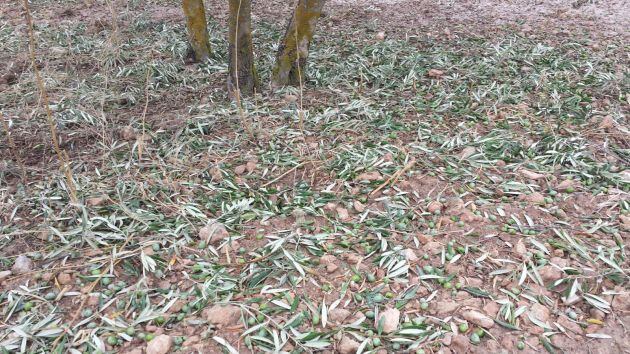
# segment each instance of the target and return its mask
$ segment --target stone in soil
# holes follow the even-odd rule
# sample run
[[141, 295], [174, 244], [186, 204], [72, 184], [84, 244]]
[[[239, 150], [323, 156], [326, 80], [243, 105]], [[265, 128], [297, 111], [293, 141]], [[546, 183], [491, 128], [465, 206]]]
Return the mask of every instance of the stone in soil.
[[14, 274], [22, 274], [30, 272], [33, 269], [34, 265], [33, 261], [25, 255], [21, 255], [16, 258], [16, 259], [11, 269]]
[[356, 353], [359, 348], [360, 345], [361, 344], [351, 338], [347, 335], [344, 335], [339, 343], [337, 347], [338, 352], [341, 354], [352, 354]]
[[369, 172], [366, 172], [361, 174], [357, 176], [355, 180], [358, 181], [369, 181], [367, 182], [377, 181], [382, 179], [382, 175], [377, 171], [373, 171]]
[[529, 311], [532, 316], [539, 320], [543, 322], [546, 322], [549, 318], [550, 314], [550, 310], [545, 306], [542, 305], [538, 303], [534, 303], [530, 308]]
[[455, 350], [458, 353], [465, 353], [469, 352], [470, 348], [471, 345], [469, 340], [466, 336], [462, 335], [454, 335], [451, 341], [451, 348]]
[[162, 334], [162, 335], [157, 336], [148, 343], [146, 350], [146, 354], [165, 354], [169, 352], [173, 344], [173, 340], [170, 336]]
[[206, 309], [202, 313], [202, 317], [212, 324], [218, 326], [227, 326], [232, 325], [237, 323], [241, 316], [241, 311], [239, 307], [232, 305], [215, 305], [211, 307]]
[[463, 313], [463, 317], [468, 321], [481, 327], [486, 328], [490, 328], [494, 326], [494, 321], [493, 319], [478, 311], [471, 310]]
[[214, 219], [210, 219], [206, 225], [200, 229], [199, 234], [199, 238], [203, 240], [212, 244], [225, 239], [229, 237], [229, 234], [225, 226], [221, 223]]
[[329, 310], [328, 316], [331, 321], [335, 323], [344, 323], [344, 322], [351, 314], [350, 310], [340, 308], [336, 308], [330, 311]]
[[72, 278], [70, 274], [66, 273], [62, 273], [57, 276], [58, 283], [62, 285], [67, 285], [72, 283]]
[[413, 263], [411, 262], [416, 262], [418, 259], [417, 255], [415, 253], [412, 249], [408, 248], [404, 250], [403, 253], [408, 262]]
[[377, 326], [382, 325], [382, 331], [387, 334], [391, 333], [397, 330], [399, 324], [400, 318], [400, 311], [394, 308], [390, 308], [380, 313], [377, 322]]
[[546, 265], [539, 269], [538, 271], [541, 277], [545, 284], [552, 283], [562, 278], [563, 276], [563, 272], [555, 266], [551, 265]]

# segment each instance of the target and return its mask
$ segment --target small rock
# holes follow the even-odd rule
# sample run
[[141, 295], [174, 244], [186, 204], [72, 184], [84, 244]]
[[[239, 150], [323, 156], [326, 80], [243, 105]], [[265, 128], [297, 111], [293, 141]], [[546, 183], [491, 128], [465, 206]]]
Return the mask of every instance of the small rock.
[[202, 313], [203, 318], [207, 320], [210, 323], [219, 326], [226, 326], [234, 324], [240, 319], [241, 315], [241, 311], [239, 307], [232, 305], [215, 305], [210, 308], [205, 309]]
[[533, 180], [545, 179], [545, 175], [524, 169], [519, 170], [520, 174], [526, 178]]
[[609, 115], [603, 117], [599, 125], [599, 128], [607, 131], [615, 127], [615, 122], [611, 116]]
[[92, 295], [91, 297], [90, 295], [87, 301], [87, 304], [90, 306], [94, 306], [99, 305], [100, 299], [100, 295]]
[[428, 236], [424, 234], [416, 234], [416, 237], [420, 243], [420, 244], [424, 245], [428, 243], [431, 239], [430, 236]]
[[428, 212], [433, 213], [434, 213], [442, 209], [443, 207], [442, 203], [435, 201], [434, 201], [430, 203], [427, 208]]
[[338, 268], [337, 264], [331, 263], [326, 266], [326, 271], [330, 274], [335, 272]]
[[604, 312], [596, 308], [591, 308], [589, 311], [590, 317], [601, 321], [603, 321], [606, 315]]
[[399, 324], [400, 318], [400, 311], [394, 308], [390, 308], [382, 312], [381, 312], [376, 323], [377, 326], [380, 326], [382, 322], [382, 331], [387, 334], [391, 333], [397, 330]]
[[472, 311], [467, 311], [462, 314], [462, 315], [466, 320], [484, 328], [490, 328], [494, 326], [494, 320], [491, 318], [482, 313], [477, 311], [471, 310]]
[[352, 314], [349, 310], [341, 308], [336, 308], [331, 311], [329, 311], [328, 315], [330, 320], [335, 323], [342, 323]]
[[72, 283], [72, 278], [70, 274], [64, 273], [62, 273], [57, 276], [58, 283], [62, 285], [67, 285]]
[[550, 311], [547, 307], [542, 305], [538, 303], [534, 303], [530, 308], [529, 311], [532, 316], [539, 320], [546, 323], [550, 315]]
[[538, 192], [535, 192], [528, 195], [525, 195], [523, 199], [528, 202], [534, 204], [539, 205], [543, 205], [546, 203], [545, 198], [542, 194]]
[[408, 248], [404, 250], [403, 253], [408, 262], [412, 263], [417, 261], [418, 259], [417, 255], [415, 253], [412, 249]]
[[468, 353], [471, 345], [469, 340], [466, 336], [462, 335], [454, 335], [451, 341], [451, 348], [455, 350], [456, 353]]
[[485, 313], [492, 318], [496, 318], [497, 315], [499, 311], [499, 306], [496, 302], [492, 301], [489, 301], [483, 308], [484, 313]]
[[422, 247], [423, 251], [431, 255], [436, 253], [442, 250], [442, 246], [443, 247], [441, 243], [434, 241], [430, 241]]
[[336, 258], [335, 256], [328, 254], [327, 254], [320, 257], [320, 264], [325, 265], [331, 264], [335, 262]]
[[298, 99], [299, 98], [295, 95], [288, 94], [284, 96], [285, 101], [289, 103], [295, 103]]
[[441, 338], [441, 343], [446, 346], [450, 346], [452, 343], [453, 337], [453, 333], [446, 333], [442, 339]]
[[382, 179], [382, 175], [377, 171], [369, 171], [371, 172], [366, 172], [361, 174], [357, 176], [355, 180], [360, 181], [369, 181], [367, 182], [377, 181]]
[[257, 167], [257, 165], [256, 161], [251, 160], [253, 161], [248, 161], [246, 164], [246, 169], [248, 173], [250, 173], [254, 172]]
[[6, 279], [13, 274], [11, 270], [7, 270], [5, 271], [1, 271], [0, 274], [0, 281], [2, 281]]
[[245, 164], [237, 166], [234, 170], [234, 173], [237, 175], [241, 175], [245, 173], [247, 169], [247, 165]]
[[382, 41], [386, 38], [386, 36], [385, 32], [381, 31], [377, 33], [375, 37], [377, 40]]
[[350, 216], [348, 210], [344, 208], [340, 207], [339, 206], [336, 210], [338, 218], [342, 221], [346, 221], [350, 220]]
[[524, 257], [525, 256], [527, 252], [527, 248], [526, 248], [522, 239], [519, 239], [514, 247], [514, 251], [522, 257]]
[[92, 207], [99, 206], [105, 203], [106, 200], [107, 202], [108, 197], [106, 196], [101, 196], [99, 197], [94, 197], [86, 199], [85, 204], [86, 202], [86, 206]]
[[348, 336], [344, 335], [339, 343], [337, 347], [338, 352], [341, 354], [355, 354], [359, 348], [360, 344], [356, 341], [352, 339]]
[[436, 314], [441, 315], [447, 314], [455, 311], [461, 306], [458, 302], [446, 300], [447, 301], [441, 301], [437, 302], [435, 306]]
[[474, 147], [467, 147], [463, 149], [459, 156], [460, 160], [464, 160], [471, 156], [476, 152], [476, 148]]
[[187, 347], [195, 344], [199, 342], [200, 342], [201, 339], [199, 335], [191, 335], [193, 336], [189, 336], [182, 344], [183, 347]]
[[146, 350], [146, 354], [165, 354], [169, 352], [173, 344], [173, 340], [170, 336], [162, 334], [162, 335], [157, 336], [149, 342], [148, 342]]
[[362, 258], [359, 254], [353, 253], [346, 253], [344, 256], [345, 259], [348, 263], [356, 265], [357, 264], [362, 261], [363, 257]]
[[560, 184], [558, 184], [556, 188], [560, 191], [564, 192], [568, 190], [570, 188], [574, 188], [575, 184], [575, 182], [576, 181], [567, 179], [567, 180], [562, 181]]
[[34, 265], [33, 261], [25, 255], [21, 255], [17, 257], [11, 270], [15, 274], [22, 274], [30, 272], [33, 269]]
[[583, 332], [583, 331], [580, 325], [575, 322], [571, 321], [568, 317], [564, 315], [560, 315], [557, 320], [557, 323], [564, 328], [576, 334], [580, 334], [580, 336]]
[[620, 294], [615, 295], [611, 303], [611, 306], [615, 311], [619, 311], [623, 313], [626, 312], [630, 312], [630, 294], [629, 292], [625, 292]]
[[431, 77], [436, 78], [440, 78], [444, 73], [444, 71], [437, 69], [430, 69], [428, 72], [428, 76]]
[[229, 237], [229, 234], [226, 228], [223, 224], [219, 222], [215, 219], [210, 219], [206, 226], [202, 227], [199, 232], [199, 238], [211, 244], [220, 241]]
[[120, 130], [120, 135], [123, 140], [132, 140], [136, 138], [136, 133], [134, 128], [130, 126], [126, 126]]
[[562, 278], [563, 276], [563, 272], [559, 269], [556, 267], [552, 265], [546, 265], [541, 268], [538, 271], [542, 279], [545, 284], [550, 283], [552, 283]]
[[362, 213], [365, 209], [365, 205], [358, 201], [354, 201], [353, 204], [354, 209], [359, 213]]

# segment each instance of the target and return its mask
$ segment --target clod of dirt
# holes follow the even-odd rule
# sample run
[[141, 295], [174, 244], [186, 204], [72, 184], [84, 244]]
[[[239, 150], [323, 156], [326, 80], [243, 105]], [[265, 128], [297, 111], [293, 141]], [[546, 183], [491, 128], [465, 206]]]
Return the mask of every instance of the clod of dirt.
[[22, 274], [30, 272], [33, 269], [34, 265], [33, 261], [25, 255], [21, 255], [16, 258], [16, 259], [12, 268], [12, 272], [16, 274]]
[[371, 172], [366, 172], [361, 174], [357, 176], [355, 180], [358, 181], [369, 181], [367, 182], [377, 181], [382, 179], [382, 175], [377, 171], [369, 171]]
[[247, 169], [247, 165], [245, 164], [237, 166], [234, 170], [234, 173], [237, 175], [241, 175], [245, 173]]
[[165, 354], [169, 352], [173, 344], [173, 338], [167, 335], [163, 334], [157, 336], [148, 343], [146, 350], [146, 354]]
[[550, 310], [545, 306], [542, 305], [538, 303], [535, 303], [530, 307], [529, 312], [533, 317], [543, 322], [546, 322], [549, 318], [550, 314]]
[[545, 203], [545, 198], [542, 194], [538, 192], [535, 192], [528, 195], [522, 195], [523, 197], [522, 199], [530, 203], [538, 205], [544, 205]]
[[225, 239], [229, 237], [229, 234], [226, 228], [223, 224], [219, 222], [215, 219], [210, 219], [206, 225], [200, 229], [199, 234], [199, 238], [207, 242], [212, 244]]
[[436, 78], [440, 78], [444, 73], [442, 70], [436, 69], [430, 69], [428, 72], [428, 76], [431, 77]]
[[202, 313], [202, 317], [208, 321], [208, 322], [217, 326], [227, 326], [232, 325], [237, 323], [241, 315], [241, 311], [239, 307], [231, 305], [215, 305], [210, 308], [205, 309]]
[[360, 344], [346, 335], [342, 337], [342, 338], [338, 345], [337, 349], [340, 354], [352, 354], [356, 353], [359, 348]]
[[396, 331], [398, 327], [400, 319], [400, 311], [394, 308], [390, 308], [380, 313], [377, 322], [377, 326], [380, 326], [382, 323], [382, 332], [387, 334]]
[[563, 273], [561, 270], [554, 266], [550, 265], [545, 265], [545, 266], [540, 269], [539, 268], [539, 273], [542, 279], [545, 283], [546, 284], [551, 282], [555, 282], [563, 277]]
[[329, 310], [328, 316], [330, 320], [331, 321], [335, 323], [341, 324], [342, 323], [351, 315], [351, 311], [344, 309], [340, 308], [336, 308], [330, 311]]
[[576, 334], [582, 335], [583, 331], [580, 325], [575, 322], [574, 322], [564, 315], [560, 315], [557, 320], [556, 322], [561, 326], [566, 329]]
[[522, 257], [526, 255], [527, 251], [527, 248], [526, 248], [522, 239], [519, 239], [514, 247], [514, 251]]
[[434, 241], [431, 241], [427, 243], [422, 247], [423, 251], [431, 255], [441, 251], [442, 247], [442, 244], [438, 242]]
[[524, 169], [519, 170], [520, 174], [526, 178], [533, 180], [545, 179], [545, 175], [528, 170]]
[[457, 335], [452, 338], [451, 343], [451, 348], [455, 350], [455, 352], [460, 353], [468, 353], [471, 345], [469, 340], [466, 336], [462, 335]]
[[499, 311], [499, 306], [496, 302], [492, 301], [489, 301], [483, 308], [484, 313], [488, 315], [491, 318], [495, 318]]
[[574, 188], [576, 182], [573, 180], [569, 180], [567, 179], [558, 184], [557, 187], [558, 190], [564, 192], [571, 188]]
[[603, 321], [606, 315], [607, 314], [596, 308], [591, 308], [589, 311], [590, 317], [601, 321]]
[[431, 213], [434, 213], [441, 210], [443, 207], [442, 203], [435, 201], [434, 201], [430, 203], [427, 208], [427, 211]]
[[612, 308], [616, 311], [618, 311], [622, 313], [626, 313], [630, 312], [630, 292], [624, 292], [622, 293], [614, 296], [614, 297], [611, 303]]
[[408, 248], [403, 251], [403, 253], [408, 262], [412, 263], [417, 261], [418, 259], [417, 255], [415, 253], [412, 249]]
[[471, 146], [464, 148], [460, 154], [459, 157], [460, 160], [464, 160], [471, 156], [476, 152], [476, 148], [474, 147], [469, 147]]
[[85, 204], [89, 207], [93, 207], [102, 205], [108, 199], [107, 196], [101, 196], [99, 197], [94, 197], [86, 199]]
[[351, 264], [355, 264], [355, 265], [362, 261], [363, 257], [362, 258], [359, 254], [353, 253], [346, 253], [344, 256], [345, 260], [349, 263]]
[[365, 205], [358, 201], [354, 201], [353, 204], [354, 209], [359, 213], [362, 213], [365, 209]]
[[119, 133], [120, 137], [124, 140], [132, 140], [136, 139], [137, 134], [134, 128], [130, 126], [125, 126], [127, 127], [122, 128]]
[[336, 210], [338, 218], [342, 221], [346, 221], [350, 220], [350, 216], [348, 211], [346, 208], [338, 207]]
[[484, 328], [490, 328], [494, 326], [494, 320], [482, 313], [477, 311], [471, 310], [472, 311], [467, 311], [462, 314], [463, 318], [472, 323]]
[[332, 263], [326, 265], [326, 270], [330, 275], [330, 273], [334, 273], [338, 268], [338, 266], [336, 264]]
[[72, 278], [70, 274], [64, 273], [62, 273], [58, 275], [57, 279], [60, 285], [67, 285], [72, 283]]
[[248, 173], [251, 173], [255, 171], [257, 167], [257, 163], [255, 160], [251, 160], [246, 163], [246, 169]]
[[377, 40], [382, 41], [386, 38], [386, 36], [385, 32], [381, 31], [377, 33], [375, 37]]
[[320, 257], [320, 264], [325, 265], [332, 264], [335, 262], [336, 258], [335, 256], [328, 254], [327, 254]]

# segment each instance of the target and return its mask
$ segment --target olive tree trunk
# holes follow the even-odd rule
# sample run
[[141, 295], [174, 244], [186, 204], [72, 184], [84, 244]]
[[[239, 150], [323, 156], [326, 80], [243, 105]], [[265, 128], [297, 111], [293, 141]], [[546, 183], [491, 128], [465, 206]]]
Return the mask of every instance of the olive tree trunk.
[[259, 89], [259, 81], [254, 62], [251, 22], [251, 0], [229, 0], [229, 59], [228, 90], [230, 94], [235, 96], [242, 95], [247, 96], [251, 95]]
[[286, 32], [279, 46], [275, 64], [272, 75], [272, 81], [274, 86], [297, 85], [305, 79], [306, 63], [309, 52], [309, 46], [314, 34], [317, 22], [321, 15], [325, 0], [299, 0], [294, 13], [287, 27]]
[[196, 61], [201, 61], [207, 59], [211, 54], [211, 48], [209, 40], [209, 36], [207, 26], [205, 9], [203, 0], [183, 0], [182, 5], [186, 20], [189, 41], [193, 56]]

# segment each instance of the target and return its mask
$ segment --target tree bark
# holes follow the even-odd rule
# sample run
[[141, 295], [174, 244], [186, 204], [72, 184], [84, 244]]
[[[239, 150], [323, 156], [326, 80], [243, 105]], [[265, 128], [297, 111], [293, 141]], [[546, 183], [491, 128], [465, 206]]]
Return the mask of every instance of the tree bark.
[[259, 90], [259, 79], [255, 68], [254, 59], [252, 38], [251, 19], [251, 0], [229, 0], [229, 63], [228, 90], [230, 94], [235, 96], [239, 95], [248, 96]]
[[209, 40], [209, 36], [207, 26], [205, 9], [203, 0], [182, 0], [182, 6], [186, 19], [189, 41], [195, 61], [201, 61], [207, 59], [211, 54], [211, 48]]
[[283, 39], [279, 46], [275, 64], [272, 75], [272, 81], [275, 86], [298, 85], [304, 80], [306, 72], [306, 63], [308, 56], [310, 43], [313, 37], [317, 22], [321, 15], [325, 0], [299, 0], [294, 13], [288, 25]]

